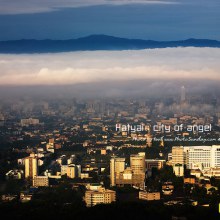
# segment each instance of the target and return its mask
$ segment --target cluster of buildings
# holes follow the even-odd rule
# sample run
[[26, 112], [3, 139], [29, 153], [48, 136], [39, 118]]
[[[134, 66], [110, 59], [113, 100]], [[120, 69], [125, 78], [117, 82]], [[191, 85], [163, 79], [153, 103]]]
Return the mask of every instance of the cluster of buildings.
[[[193, 184], [206, 181], [212, 177], [220, 177], [220, 145], [200, 146], [165, 146], [163, 139], [157, 144], [154, 138], [166, 135], [171, 138], [176, 136], [180, 137], [201, 135], [208, 136], [219, 136], [220, 132], [216, 128], [220, 123], [220, 113], [212, 108], [217, 103], [211, 103], [209, 97], [206, 101], [203, 97], [186, 97], [186, 89], [182, 86], [180, 97], [169, 97], [163, 100], [139, 99], [128, 99], [84, 100], [79, 99], [42, 102], [23, 101], [1, 108], [0, 119], [0, 137], [7, 137], [11, 146], [20, 142], [23, 147], [15, 147], [12, 152], [29, 155], [18, 159], [18, 166], [6, 171], [6, 179], [23, 179], [30, 180], [31, 187], [50, 187], [52, 180], [62, 181], [64, 179], [86, 186], [84, 199], [88, 207], [103, 203], [115, 202], [117, 197], [115, 187], [131, 186], [139, 190], [139, 199], [150, 201], [155, 200], [160, 200], [162, 196], [172, 194], [174, 190], [174, 184], [168, 180], [162, 184], [161, 190], [153, 191], [146, 189], [146, 179], [151, 178], [155, 169], [161, 170], [166, 164], [172, 166], [175, 175], [182, 178], [185, 184]], [[176, 131], [167, 128], [174, 128], [176, 124], [191, 125], [204, 125], [211, 124], [213, 129], [211, 132], [202, 132]], [[145, 149], [152, 149], [156, 147], [163, 150], [152, 158], [145, 154]], [[118, 127], [122, 128], [122, 124], [134, 126], [136, 133], [125, 129], [115, 129]], [[140, 153], [125, 155], [119, 153], [131, 148]], [[20, 195], [22, 201], [28, 201], [32, 198], [30, 194], [24, 193]], [[100, 182], [109, 177], [110, 185], [105, 188]], [[211, 106], [207, 111], [202, 108], [203, 104]], [[81, 156], [80, 161], [76, 159], [79, 154], [76, 148], [80, 149]], [[190, 176], [185, 176], [186, 170], [190, 170]], [[172, 152], [166, 157], [172, 147]], [[155, 124], [157, 129], [152, 129]], [[140, 124], [140, 129], [136, 126]], [[210, 187], [207, 182], [206, 187]]]
[[[178, 172], [182, 173], [182, 169], [184, 169], [185, 164], [186, 168], [191, 170], [194, 169], [198, 169], [202, 171], [203, 172], [213, 169], [216, 171], [219, 169], [220, 171], [220, 145], [213, 145], [211, 146], [193, 146], [185, 147], [181, 146], [177, 147], [172, 147], [172, 160], [170, 161], [174, 167], [174, 170], [176, 166], [176, 172]], [[216, 176], [217, 176], [218, 172], [215, 172]]]
[[128, 167], [125, 166], [125, 158], [119, 158], [115, 157], [111, 158], [110, 163], [110, 182], [111, 186], [120, 186], [129, 185], [133, 186], [142, 187], [143, 189], [144, 184], [146, 168], [145, 161], [145, 153], [143, 152], [140, 153], [136, 155], [130, 155], [130, 166]]

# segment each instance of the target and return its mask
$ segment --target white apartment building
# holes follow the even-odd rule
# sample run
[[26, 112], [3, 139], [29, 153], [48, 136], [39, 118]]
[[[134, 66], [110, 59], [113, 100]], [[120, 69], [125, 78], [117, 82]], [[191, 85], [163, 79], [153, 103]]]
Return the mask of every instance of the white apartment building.
[[211, 167], [212, 160], [211, 155], [211, 151], [212, 147], [210, 146], [195, 146], [185, 149], [184, 147], [184, 150], [186, 150], [187, 160], [187, 168], [192, 169], [197, 169], [197, 168], [201, 170]]
[[178, 160], [174, 161], [173, 162], [173, 166], [177, 162], [179, 163], [183, 161], [185, 165], [186, 165], [188, 169], [198, 169], [202, 170], [210, 168], [216, 168], [220, 167], [220, 145], [214, 145], [210, 146], [197, 146], [183, 147], [179, 147], [178, 151], [177, 147], [173, 147], [172, 152], [174, 157], [178, 158]]

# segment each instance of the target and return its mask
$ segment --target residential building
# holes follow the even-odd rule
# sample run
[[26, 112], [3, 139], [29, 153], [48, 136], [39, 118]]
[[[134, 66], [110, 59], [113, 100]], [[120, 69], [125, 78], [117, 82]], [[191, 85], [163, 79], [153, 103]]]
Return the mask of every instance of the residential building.
[[119, 174], [125, 170], [125, 158], [121, 158], [113, 157], [112, 159], [111, 157], [110, 164], [110, 182], [111, 186], [115, 186], [116, 184], [116, 179], [119, 175]]
[[35, 176], [33, 179], [33, 186], [36, 187], [48, 187], [49, 185], [49, 180], [48, 176]]
[[33, 177], [38, 175], [38, 162], [37, 157], [33, 156], [28, 156], [30, 157], [26, 157], [25, 160], [25, 178], [33, 178]]
[[184, 147], [182, 146], [177, 146], [172, 147], [172, 165], [179, 164], [185, 164], [185, 160]]
[[87, 207], [91, 207], [96, 205], [99, 204], [109, 204], [116, 201], [116, 192], [112, 190], [110, 190], [103, 188], [99, 188], [99, 189], [95, 191], [93, 190], [87, 190], [85, 193], [85, 202]]
[[185, 164], [187, 167], [187, 169], [196, 169], [205, 170], [209, 168], [216, 168], [220, 167], [220, 145], [214, 145], [210, 146], [203, 146], [177, 147], [173, 147], [172, 150], [172, 165], [179, 164]]
[[148, 170], [152, 170], [150, 169], [155, 168], [159, 170], [159, 169], [163, 168], [164, 165], [166, 161], [165, 160], [153, 159], [147, 159], [145, 160], [146, 164], [146, 169]]
[[130, 166], [132, 170], [135, 174], [145, 173], [146, 169], [145, 160], [145, 153], [143, 152], [141, 152], [136, 155], [131, 155], [130, 158]]
[[152, 201], [155, 200], [160, 200], [160, 192], [151, 192], [143, 191], [139, 191], [139, 199], [142, 200]]

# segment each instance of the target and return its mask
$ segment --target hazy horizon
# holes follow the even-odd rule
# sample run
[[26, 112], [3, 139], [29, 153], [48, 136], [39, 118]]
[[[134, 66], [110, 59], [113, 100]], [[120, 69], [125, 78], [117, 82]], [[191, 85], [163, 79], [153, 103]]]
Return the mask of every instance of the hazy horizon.
[[94, 99], [111, 98], [124, 98], [128, 99], [132, 98], [137, 99], [142, 98], [149, 99], [165, 99], [171, 97], [175, 98], [178, 100], [180, 96], [181, 86], [185, 86], [187, 94], [187, 98], [194, 96], [210, 96], [210, 98], [214, 98], [220, 95], [219, 83], [215, 81], [211, 80], [192, 80], [190, 81], [182, 79], [174, 80], [165, 80], [152, 79], [148, 80], [124, 80], [120, 82], [118, 81], [104, 81], [101, 83], [97, 82], [85, 83], [81, 83], [73, 85], [22, 85], [18, 86], [12, 85], [8, 86], [4, 85], [0, 86], [0, 100], [5, 102], [6, 101], [10, 101], [24, 99], [41, 100], [62, 100], [75, 98], [86, 99], [90, 98]]

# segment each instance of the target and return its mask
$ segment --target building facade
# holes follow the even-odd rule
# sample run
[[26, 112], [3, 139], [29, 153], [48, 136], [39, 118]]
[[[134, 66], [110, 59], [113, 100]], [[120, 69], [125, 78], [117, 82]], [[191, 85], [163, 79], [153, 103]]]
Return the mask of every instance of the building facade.
[[38, 162], [37, 157], [33, 156], [33, 157], [31, 156], [26, 158], [25, 159], [25, 178], [33, 178], [33, 177], [38, 175]]
[[185, 155], [184, 148], [183, 146], [177, 146], [172, 147], [172, 165], [179, 164], [184, 164], [186, 163], [186, 159]]
[[125, 158], [121, 158], [113, 157], [112, 159], [111, 157], [110, 164], [110, 182], [111, 186], [115, 186], [116, 184], [116, 179], [119, 177], [120, 173], [124, 171], [125, 169]]
[[48, 187], [49, 185], [49, 180], [48, 176], [37, 176], [33, 177], [33, 186], [36, 187]]
[[145, 153], [139, 153], [136, 155], [131, 155], [130, 158], [130, 166], [133, 172], [137, 174], [141, 173], [145, 173], [146, 169], [145, 160]]
[[145, 176], [146, 165], [145, 164], [145, 153], [138, 153], [140, 154], [130, 156], [130, 167], [125, 168], [125, 158], [119, 158], [113, 157], [110, 161], [110, 178], [111, 186], [120, 186], [129, 185], [133, 186], [142, 187], [144, 186]]
[[173, 147], [172, 150], [172, 163], [173, 165], [178, 164], [184, 164], [186, 165], [188, 169], [198, 169], [202, 170], [212, 168], [216, 168], [220, 167], [220, 145], [213, 145], [211, 146], [200, 146], [180, 147]]
[[180, 177], [184, 176], [184, 165], [182, 164], [176, 164], [173, 166], [173, 170], [176, 176]]
[[151, 192], [143, 191], [139, 191], [139, 199], [142, 200], [152, 201], [155, 200], [160, 200], [160, 192]]
[[104, 188], [100, 188], [96, 191], [92, 190], [87, 190], [85, 193], [85, 197], [84, 199], [87, 207], [91, 207], [96, 205], [99, 204], [109, 204], [116, 201], [116, 192], [112, 190], [108, 190]]
[[146, 164], [146, 169], [148, 170], [152, 170], [152, 168], [155, 168], [159, 170], [159, 169], [163, 168], [164, 165], [166, 161], [165, 160], [153, 159], [147, 159], [145, 160]]

